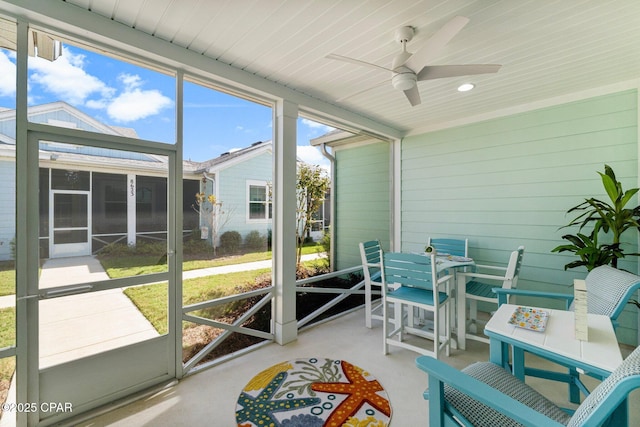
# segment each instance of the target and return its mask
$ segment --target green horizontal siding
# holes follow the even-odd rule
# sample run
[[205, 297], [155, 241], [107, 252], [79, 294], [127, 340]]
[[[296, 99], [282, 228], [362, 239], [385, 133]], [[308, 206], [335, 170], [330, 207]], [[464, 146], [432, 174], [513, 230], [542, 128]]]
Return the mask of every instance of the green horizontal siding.
[[219, 234], [229, 231], [238, 231], [244, 238], [250, 231], [257, 231], [266, 236], [268, 230], [272, 229], [271, 221], [256, 222], [247, 220], [248, 199], [247, 190], [247, 181], [258, 181], [273, 182], [272, 165], [272, 153], [265, 152], [222, 170], [217, 175], [220, 192], [217, 200], [223, 203], [224, 210], [232, 214], [221, 229]]
[[[574, 217], [566, 215], [567, 209], [592, 196], [607, 199], [597, 172], [604, 170], [604, 164], [610, 165], [625, 188], [636, 187], [638, 182], [638, 163], [637, 94], [635, 89], [444, 130], [408, 137], [402, 141], [401, 250], [420, 250], [429, 237], [451, 237], [468, 238], [470, 255], [480, 263], [505, 264], [509, 253], [519, 245], [526, 246], [519, 287], [572, 293], [570, 286], [574, 278], [584, 278], [586, 270], [564, 271], [564, 265], [575, 258], [570, 255], [550, 253], [551, 249], [563, 242], [561, 235], [573, 231], [560, 228]], [[621, 342], [637, 345], [637, 310], [628, 308], [622, 316], [618, 336]], [[628, 236], [627, 252], [637, 252], [637, 236]], [[637, 260], [624, 261], [624, 268], [638, 272]]]
[[336, 187], [335, 208], [335, 216], [332, 225], [336, 229], [334, 246], [336, 269], [341, 269], [361, 264], [358, 243], [367, 240], [379, 239], [385, 249], [389, 249], [390, 229], [390, 148], [388, 143], [378, 142], [353, 148], [335, 150], [336, 170], [335, 183]]

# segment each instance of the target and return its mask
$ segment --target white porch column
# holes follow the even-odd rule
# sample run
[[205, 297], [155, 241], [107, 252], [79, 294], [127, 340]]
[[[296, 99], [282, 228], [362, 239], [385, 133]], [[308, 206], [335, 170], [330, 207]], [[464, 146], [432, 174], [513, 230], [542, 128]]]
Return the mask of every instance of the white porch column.
[[275, 112], [274, 126], [273, 165], [273, 229], [272, 233], [273, 263], [272, 281], [275, 287], [274, 292], [273, 313], [275, 324], [275, 341], [281, 345], [294, 341], [297, 337], [296, 302], [295, 282], [296, 274], [296, 240], [295, 233], [296, 215], [296, 130], [298, 111], [297, 105], [286, 100], [277, 102]]
[[136, 243], [136, 174], [127, 174], [127, 245], [135, 245]]

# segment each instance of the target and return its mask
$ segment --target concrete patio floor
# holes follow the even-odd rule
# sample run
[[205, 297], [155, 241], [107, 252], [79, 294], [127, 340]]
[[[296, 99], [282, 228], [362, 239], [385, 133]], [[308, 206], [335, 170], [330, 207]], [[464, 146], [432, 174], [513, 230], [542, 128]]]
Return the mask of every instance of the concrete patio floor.
[[[326, 323], [302, 331], [296, 341], [284, 346], [273, 343], [248, 354], [186, 377], [174, 385], [144, 396], [132, 402], [110, 405], [97, 412], [93, 417], [74, 420], [70, 425], [82, 427], [110, 426], [117, 427], [142, 426], [204, 426], [229, 427], [238, 425], [235, 420], [236, 401], [241, 390], [255, 374], [277, 363], [298, 358], [321, 357], [346, 360], [372, 373], [389, 394], [392, 410], [391, 427], [428, 426], [428, 409], [422, 395], [427, 387], [427, 375], [414, 366], [417, 353], [408, 350], [393, 348], [388, 356], [383, 355], [381, 322], [374, 322], [374, 328], [369, 329], [364, 326], [364, 310], [359, 310]], [[488, 361], [489, 347], [484, 342], [468, 341], [466, 351], [453, 350], [450, 357], [443, 357], [444, 362], [461, 369], [474, 361]], [[527, 383], [539, 390], [552, 400], [565, 407], [576, 407], [567, 401], [567, 385], [535, 378], [528, 378]], [[631, 418], [629, 425], [640, 425], [640, 394], [634, 393], [630, 403]], [[531, 366], [557, 368], [549, 362], [527, 354], [527, 364]], [[587, 377], [584, 382], [590, 387], [597, 385], [598, 381]], [[627, 355], [633, 349], [622, 347], [623, 355]]]

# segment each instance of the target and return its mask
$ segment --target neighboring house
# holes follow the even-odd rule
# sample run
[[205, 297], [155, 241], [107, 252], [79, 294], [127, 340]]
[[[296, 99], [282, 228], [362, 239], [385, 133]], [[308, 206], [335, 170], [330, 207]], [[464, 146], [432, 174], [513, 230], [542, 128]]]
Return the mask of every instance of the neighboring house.
[[[87, 255], [95, 253], [108, 243], [125, 242], [132, 245], [142, 241], [166, 240], [168, 159], [162, 156], [45, 141], [39, 144], [40, 167], [39, 174], [40, 191], [38, 196], [40, 208], [40, 258]], [[269, 186], [272, 174], [272, 151], [270, 142], [257, 142], [246, 148], [223, 154], [217, 158], [202, 163], [185, 161], [183, 167], [183, 234], [188, 237], [206, 223], [193, 208], [198, 193], [214, 194], [230, 217], [220, 223], [219, 234], [227, 230], [236, 230], [244, 237], [248, 232], [256, 230], [265, 235], [271, 228], [272, 213]], [[62, 101], [29, 108], [29, 121], [136, 138], [138, 137], [132, 129], [107, 126]], [[0, 114], [0, 180], [12, 189], [1, 193], [10, 196], [15, 193], [15, 110], [2, 110]], [[9, 200], [0, 200], [0, 261], [11, 258], [10, 242], [15, 236], [15, 201], [9, 196]], [[211, 230], [207, 234], [204, 238], [210, 238]]]
[[[201, 177], [204, 184], [201, 190], [206, 195], [213, 194], [221, 206], [217, 221], [218, 226], [217, 237], [226, 231], [238, 231], [243, 238], [251, 231], [256, 231], [265, 236], [270, 232], [272, 221], [272, 205], [270, 188], [272, 179], [272, 146], [271, 141], [254, 143], [249, 147], [224, 153], [218, 157], [201, 163], [191, 162], [185, 162], [185, 166]], [[211, 229], [211, 223], [202, 217], [200, 226], [210, 228], [203, 230], [202, 237], [211, 239], [213, 234]], [[183, 195], [186, 204], [190, 198], [195, 204], [195, 193]]]

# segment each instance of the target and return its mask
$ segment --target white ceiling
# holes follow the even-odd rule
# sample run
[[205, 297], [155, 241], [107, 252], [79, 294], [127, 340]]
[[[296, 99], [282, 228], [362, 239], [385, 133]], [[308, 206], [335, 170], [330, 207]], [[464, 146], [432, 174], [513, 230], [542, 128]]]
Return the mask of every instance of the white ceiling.
[[[445, 47], [432, 64], [498, 63], [503, 65], [497, 74], [460, 77], [418, 82], [422, 104], [412, 108], [402, 93], [393, 89], [390, 83], [336, 104], [398, 130], [404, 134], [433, 129], [474, 117], [482, 117], [494, 111], [517, 110], [520, 106], [555, 97], [624, 82], [632, 82], [640, 78], [640, 1], [636, 0], [343, 0], [66, 0], [66, 2], [255, 75], [335, 105], [335, 100], [389, 79], [390, 73], [324, 58], [332, 52], [388, 67], [400, 48], [393, 38], [395, 28], [412, 25], [417, 33], [407, 48], [412, 53], [437, 30], [456, 15], [466, 16], [471, 20]], [[473, 81], [477, 86], [472, 92], [458, 93], [455, 88], [464, 81]]]

